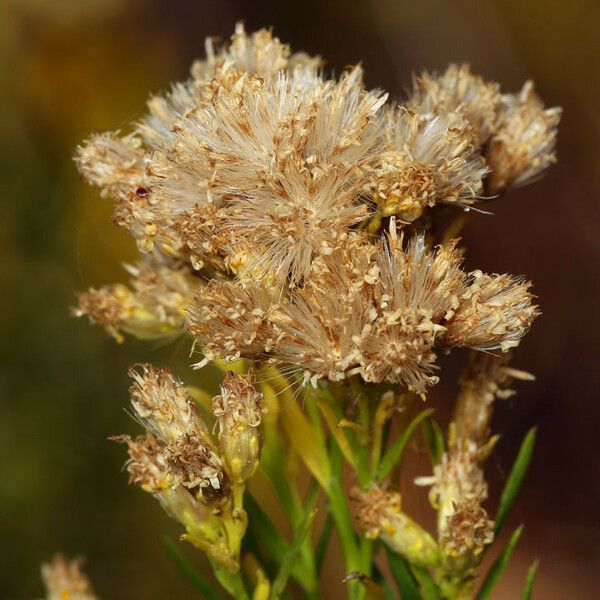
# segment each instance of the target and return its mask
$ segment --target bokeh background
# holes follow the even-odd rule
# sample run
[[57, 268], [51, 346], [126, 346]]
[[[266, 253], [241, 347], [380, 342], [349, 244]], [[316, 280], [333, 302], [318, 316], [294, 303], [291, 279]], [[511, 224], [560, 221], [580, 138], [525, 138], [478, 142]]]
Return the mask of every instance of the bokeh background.
[[[111, 205], [80, 181], [70, 158], [76, 144], [93, 130], [120, 127], [141, 115], [147, 95], [185, 77], [192, 60], [202, 55], [204, 36], [229, 37], [238, 18], [250, 29], [272, 25], [280, 39], [326, 59], [327, 68], [338, 72], [348, 64], [363, 61], [368, 83], [401, 95], [416, 70], [441, 70], [451, 61], [469, 61], [475, 70], [513, 92], [530, 77], [547, 103], [565, 107], [559, 138], [559, 162], [544, 179], [494, 204], [495, 216], [477, 216], [465, 230], [469, 264], [494, 272], [522, 273], [533, 279], [544, 313], [517, 354], [515, 365], [538, 375], [536, 383], [519, 385], [519, 395], [500, 406], [495, 421], [503, 436], [489, 467], [494, 492], [500, 489], [524, 431], [533, 424], [539, 425], [539, 443], [527, 482], [510, 523], [526, 522], [525, 535], [495, 598], [516, 598], [528, 564], [537, 556], [542, 562], [535, 598], [547, 600], [595, 598], [600, 580], [600, 480], [598, 451], [600, 415], [598, 365], [600, 133], [600, 3], [596, 0], [462, 0], [444, 1], [368, 0], [235, 1], [169, 0], [1, 0], [0, 17], [0, 599], [29, 599], [42, 596], [38, 565], [58, 550], [87, 556], [89, 572], [102, 598], [187, 598], [193, 594], [163, 551], [162, 535], [176, 536], [176, 529], [148, 496], [127, 486], [122, 472], [123, 450], [105, 440], [112, 433], [136, 429], [123, 411], [127, 395], [126, 366], [140, 359], [173, 364], [181, 375], [188, 376], [187, 343], [145, 345], [129, 340], [119, 347], [101, 331], [67, 315], [75, 290], [124, 279], [120, 264], [134, 255], [133, 243], [110, 222]], [[445, 414], [456, 387], [452, 379], [464, 357], [459, 354], [447, 361], [447, 376], [430, 400]], [[333, 556], [326, 572], [331, 590], [341, 589], [341, 567]], [[424, 513], [423, 498], [408, 500], [407, 510]]]

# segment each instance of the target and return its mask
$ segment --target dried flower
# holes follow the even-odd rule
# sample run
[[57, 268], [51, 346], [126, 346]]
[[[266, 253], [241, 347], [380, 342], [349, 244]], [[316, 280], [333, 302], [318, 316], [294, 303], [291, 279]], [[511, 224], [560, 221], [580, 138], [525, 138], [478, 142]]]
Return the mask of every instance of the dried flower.
[[223, 468], [223, 462], [219, 455], [198, 435], [187, 433], [169, 441], [165, 451], [170, 471], [173, 475], [176, 484], [180, 484], [194, 493], [198, 498], [207, 504], [213, 505], [223, 503], [228, 497], [230, 492], [229, 479]]
[[439, 115], [410, 111], [401, 107], [389, 111], [386, 132], [386, 149], [373, 173], [372, 187], [374, 198], [384, 216], [397, 215], [403, 222], [411, 222], [420, 217], [424, 209], [439, 204], [452, 204], [466, 206], [473, 204], [482, 189], [482, 179], [487, 173], [487, 168], [471, 127], [458, 112], [450, 112]]
[[262, 415], [265, 411], [262, 395], [255, 390], [251, 383], [253, 377], [252, 372], [245, 376], [229, 372], [225, 377], [221, 386], [221, 394], [213, 399], [214, 414], [217, 418], [219, 434], [219, 444], [233, 481], [237, 483], [242, 483], [252, 476], [258, 465], [260, 455], [261, 435], [260, 427], [262, 420]]
[[540, 313], [537, 306], [532, 303], [533, 297], [529, 290], [531, 286], [530, 282], [507, 275], [487, 275], [478, 270], [470, 273], [471, 283], [466, 289], [452, 318], [448, 320], [447, 331], [444, 335], [444, 344], [451, 346], [461, 346], [479, 350], [490, 350], [499, 349], [505, 351], [518, 345], [521, 339], [528, 331], [533, 321]]
[[305, 285], [275, 300], [272, 292], [260, 286], [219, 282], [209, 286], [194, 302], [186, 328], [199, 339], [208, 359], [216, 356], [230, 360], [242, 357], [268, 359], [278, 363], [295, 365], [305, 373], [305, 379], [327, 378], [334, 381], [358, 374], [368, 382], [401, 382], [420, 393], [438, 379], [431, 373], [435, 367], [435, 347], [465, 346], [479, 348], [505, 348], [516, 345], [537, 313], [525, 284], [520, 284], [507, 277], [491, 277], [475, 272], [468, 275], [461, 270], [461, 257], [452, 242], [434, 251], [427, 249], [423, 236], [414, 236], [404, 250], [401, 241], [393, 237], [375, 247], [364, 234], [352, 233], [337, 249], [314, 260]]
[[96, 600], [96, 596], [90, 582], [85, 574], [82, 570], [82, 566], [84, 561], [81, 557], [69, 561], [61, 554], [57, 554], [50, 563], [42, 564], [41, 571], [42, 579], [46, 589], [46, 600]]
[[142, 421], [145, 427], [156, 433], [167, 443], [187, 434], [193, 434], [207, 441], [209, 437], [207, 428], [185, 386], [175, 378], [169, 369], [159, 369], [149, 364], [142, 364], [129, 369], [128, 375], [135, 381], [130, 388], [131, 403], [136, 414]]
[[496, 130], [501, 101], [501, 97], [498, 84], [486, 81], [481, 77], [471, 73], [469, 65], [461, 65], [451, 64], [443, 74], [437, 77], [424, 73], [414, 80], [412, 96], [409, 100], [409, 106], [424, 113], [429, 113], [442, 116], [457, 111], [464, 115], [473, 129], [480, 145], [485, 145]]
[[[186, 533], [183, 537], [206, 553], [218, 563], [233, 571], [238, 568], [237, 560], [233, 556], [228, 543], [226, 530], [223, 521], [213, 509], [206, 506], [207, 502], [222, 502], [223, 493], [213, 493], [216, 489], [207, 490], [207, 486], [199, 489], [196, 498], [182, 483], [182, 478], [194, 468], [176, 461], [183, 455], [179, 454], [175, 460], [172, 450], [150, 432], [133, 439], [128, 436], [114, 436], [113, 440], [127, 443], [129, 459], [127, 465], [130, 483], [140, 487], [154, 496], [171, 516], [185, 526]], [[211, 471], [211, 479], [221, 485], [218, 475]], [[219, 490], [226, 491], [223, 484]]]
[[274, 341], [274, 336], [268, 316], [274, 304], [273, 292], [261, 286], [250, 284], [245, 286], [231, 282], [211, 281], [203, 292], [196, 297], [190, 309], [186, 329], [198, 338], [206, 358], [198, 363], [198, 368], [217, 357], [232, 360], [242, 357], [253, 358], [267, 354], [271, 351]]
[[132, 276], [129, 287], [122, 284], [114, 284], [97, 289], [91, 288], [87, 291], [78, 294], [78, 307], [72, 311], [75, 316], [87, 316], [92, 324], [101, 324], [119, 343], [123, 340], [123, 332], [142, 339], [153, 339], [176, 334], [182, 331], [186, 308], [202, 285], [201, 279], [193, 275], [189, 268], [159, 262], [145, 261], [126, 268]]
[[165, 445], [149, 432], [134, 439], [127, 435], [113, 436], [111, 440], [127, 444], [129, 459], [126, 464], [130, 484], [138, 486], [147, 492], [157, 494], [173, 486], [173, 476], [168, 464]]
[[472, 568], [478, 564], [485, 546], [491, 544], [494, 538], [494, 523], [488, 518], [488, 514], [481, 506], [478, 498], [473, 498], [453, 505], [453, 511], [447, 518], [447, 524], [440, 541], [440, 545], [444, 554], [449, 567], [456, 571], [464, 571]]
[[466, 501], [476, 499], [481, 502], [487, 498], [488, 489], [476, 455], [469, 451], [456, 450], [449, 453], [444, 453], [439, 464], [435, 465], [433, 476], [427, 477], [420, 477], [415, 480], [416, 485], [431, 486], [429, 497], [431, 504], [438, 512], [438, 536], [441, 540], [446, 533], [448, 525], [448, 518], [454, 513], [454, 504], [460, 504]]
[[491, 172], [486, 185], [490, 194], [498, 194], [510, 189], [527, 183], [537, 176], [551, 164], [556, 161], [555, 146], [558, 124], [560, 120], [561, 109], [557, 107], [546, 109], [533, 89], [533, 83], [528, 81], [518, 94], [510, 94], [502, 96], [502, 106], [498, 128], [489, 145], [486, 156]]
[[363, 492], [357, 488], [352, 489], [350, 496], [355, 516], [360, 527], [366, 531], [367, 536], [373, 539], [380, 537], [392, 550], [399, 553], [415, 565], [429, 567], [438, 565], [440, 559], [438, 547], [432, 537], [414, 521], [401, 511], [401, 497], [399, 493], [385, 491], [378, 487], [373, 487]]

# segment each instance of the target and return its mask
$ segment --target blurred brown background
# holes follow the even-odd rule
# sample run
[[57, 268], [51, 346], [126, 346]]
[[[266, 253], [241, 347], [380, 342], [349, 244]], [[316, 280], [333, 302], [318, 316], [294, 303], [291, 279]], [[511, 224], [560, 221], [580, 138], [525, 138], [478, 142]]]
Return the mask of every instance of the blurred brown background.
[[[499, 489], [527, 427], [539, 424], [539, 445], [523, 492], [511, 517], [511, 525], [526, 522], [525, 536], [495, 598], [517, 598], [528, 564], [538, 555], [542, 565], [535, 598], [545, 600], [598, 598], [600, 562], [599, 384], [597, 380], [599, 287], [600, 77], [598, 62], [600, 7], [598, 0], [410, 1], [406, 0], [265, 2], [171, 0], [3, 0], [0, 4], [0, 388], [0, 598], [28, 599], [42, 595], [37, 566], [58, 550], [87, 556], [89, 571], [102, 598], [187, 598], [193, 591], [182, 581], [161, 546], [161, 536], [177, 531], [150, 498], [127, 485], [121, 470], [123, 451], [105, 440], [110, 433], [135, 430], [125, 413], [127, 365], [139, 359], [174, 364], [188, 378], [186, 344], [148, 346], [130, 341], [119, 347], [102, 332], [67, 316], [75, 290], [124, 278], [119, 264], [133, 256], [132, 242], [110, 222], [111, 206], [79, 180], [70, 158], [76, 144], [94, 129], [118, 128], [142, 113], [147, 95], [185, 77], [192, 59], [202, 55], [205, 35], [228, 37], [240, 17], [250, 30], [271, 24], [282, 41], [327, 59], [327, 68], [339, 72], [345, 65], [363, 61], [369, 86], [381, 86], [400, 96], [415, 70], [444, 68], [450, 61], [467, 61], [484, 76], [500, 81], [506, 91], [515, 91], [530, 77], [547, 104], [565, 107], [559, 138], [559, 162], [543, 180], [517, 191], [494, 206], [495, 216], [477, 216], [465, 231], [470, 263], [488, 271], [522, 273], [532, 278], [544, 312], [516, 357], [515, 365], [538, 375], [536, 383], [519, 385], [519, 395], [502, 405], [496, 417], [497, 429], [504, 434], [489, 468], [494, 490]], [[453, 378], [464, 356], [448, 359], [445, 380], [430, 399], [444, 412], [455, 389]], [[339, 585], [341, 567], [333, 561], [328, 570], [332, 591]], [[425, 512], [420, 499], [406, 505], [411, 512]]]

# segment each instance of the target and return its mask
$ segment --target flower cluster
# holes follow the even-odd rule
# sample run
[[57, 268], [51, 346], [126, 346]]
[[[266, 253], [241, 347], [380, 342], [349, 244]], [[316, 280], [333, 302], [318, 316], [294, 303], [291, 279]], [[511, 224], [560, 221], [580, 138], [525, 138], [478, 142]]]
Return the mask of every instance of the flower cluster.
[[[183, 537], [207, 554], [217, 580], [235, 598], [279, 598], [290, 577], [310, 598], [319, 597], [320, 568], [329, 533], [326, 524], [315, 550], [311, 533], [319, 489], [327, 496], [327, 505], [342, 545], [350, 599], [363, 598], [362, 585], [378, 597], [386, 594], [373, 567], [375, 537], [408, 561], [408, 567], [391, 563], [402, 597], [416, 597], [415, 585], [448, 599], [474, 598], [474, 571], [505, 517], [499, 512], [495, 524], [484, 507], [488, 494], [483, 465], [499, 437], [490, 433], [494, 401], [511, 395], [510, 381], [532, 377], [508, 366], [509, 351], [518, 345], [539, 313], [528, 280], [465, 268], [458, 233], [464, 214], [539, 176], [553, 161], [560, 108], [545, 108], [529, 81], [517, 94], [505, 94], [464, 66], [451, 65], [442, 75], [421, 74], [404, 102], [392, 101], [384, 91], [365, 89], [361, 66], [351, 67], [335, 78], [326, 75], [320, 58], [293, 52], [267, 29], [248, 35], [240, 24], [228, 44], [218, 46], [208, 39], [205, 59], [194, 63], [189, 79], [148, 100], [148, 113], [128, 131], [96, 134], [78, 148], [75, 159], [83, 177], [115, 201], [114, 220], [134, 238], [142, 257], [129, 270], [130, 285], [120, 283], [81, 293], [74, 313], [104, 327], [119, 342], [126, 333], [145, 340], [185, 334], [202, 355], [195, 366], [214, 365], [225, 372], [218, 396], [182, 384], [169, 371], [144, 364], [131, 369], [131, 408], [145, 433], [115, 438], [127, 444], [129, 481], [153, 495], [186, 530]], [[429, 500], [437, 515], [437, 533], [429, 533], [406, 513], [396, 484], [405, 446], [422, 424], [433, 469], [414, 483], [430, 487]], [[473, 350], [446, 436], [427, 408], [408, 422], [410, 411], [438, 379], [438, 356], [459, 347]], [[245, 487], [262, 460], [259, 477], [268, 478], [293, 532], [289, 543]], [[300, 460], [314, 480], [304, 498], [296, 477]], [[349, 498], [344, 494], [344, 458], [356, 478]], [[76, 581], [79, 565], [56, 567]], [[264, 403], [270, 406], [262, 444]], [[293, 400], [301, 392], [308, 416]], [[355, 533], [350, 513], [366, 536]], [[94, 598], [84, 585], [82, 599]], [[398, 423], [403, 433], [391, 441]]]
[[518, 95], [502, 95], [497, 86], [470, 73], [468, 67], [451, 66], [440, 78], [422, 74], [404, 105], [392, 102], [384, 92], [365, 90], [360, 66], [347, 70], [338, 80], [325, 77], [320, 59], [294, 53], [265, 29], [249, 36], [239, 24], [230, 44], [217, 48], [208, 40], [206, 60], [195, 62], [189, 80], [148, 101], [149, 113], [127, 133], [95, 134], [77, 150], [76, 161], [84, 177], [116, 201], [115, 220], [133, 236], [145, 258], [133, 269], [130, 287], [118, 284], [80, 294], [76, 315], [86, 315], [120, 340], [124, 332], [146, 339], [187, 331], [195, 337], [206, 359], [246, 357], [294, 367], [307, 381], [336, 380], [358, 375], [366, 382], [401, 383], [420, 393], [435, 381], [436, 355], [454, 347], [506, 350], [518, 344], [537, 314], [527, 282], [515, 277], [463, 271], [456, 240], [432, 248], [428, 229], [436, 209], [462, 210], [532, 179], [552, 162], [559, 109], [545, 109], [528, 83]]
[[113, 439], [127, 443], [129, 458], [127, 468], [130, 482], [155, 496], [169, 513], [186, 527], [185, 538], [206, 552], [214, 561], [232, 570], [238, 569], [236, 551], [228, 521], [234, 519], [243, 530], [244, 515], [240, 506], [234, 506], [234, 486], [243, 484], [253, 473], [258, 463], [262, 411], [262, 396], [255, 391], [250, 382], [250, 376], [230, 374], [225, 378], [220, 395], [214, 399], [214, 413], [218, 420], [221, 433], [216, 441], [212, 437], [196, 404], [184, 386], [166, 369], [158, 369], [148, 364], [129, 371], [134, 382], [130, 389], [131, 404], [135, 417], [147, 431], [138, 437], [118, 436]]

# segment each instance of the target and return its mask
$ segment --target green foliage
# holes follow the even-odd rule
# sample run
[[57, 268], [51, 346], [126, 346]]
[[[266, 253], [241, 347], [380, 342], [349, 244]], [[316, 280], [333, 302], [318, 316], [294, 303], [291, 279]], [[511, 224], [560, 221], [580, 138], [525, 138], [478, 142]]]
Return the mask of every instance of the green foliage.
[[522, 594], [522, 600], [531, 600], [533, 589], [538, 568], [539, 563], [537, 560], [529, 567], [525, 583]]
[[164, 538], [163, 543], [169, 555], [173, 560], [176, 565], [186, 577], [202, 595], [207, 600], [223, 600], [223, 596], [192, 566], [179, 550], [174, 542], [168, 538]]
[[416, 416], [392, 444], [381, 460], [378, 470], [377, 475], [380, 480], [385, 479], [394, 468], [399, 466], [402, 460], [402, 456], [405, 448], [408, 442], [411, 438], [419, 424], [425, 422], [433, 412], [433, 409], [426, 409]]
[[514, 502], [519, 491], [531, 460], [535, 444], [536, 436], [536, 428], [531, 428], [525, 437], [521, 445], [516, 459], [514, 463], [505, 485], [501, 496], [495, 520], [495, 531], [496, 535], [500, 532], [508, 513]]
[[422, 423], [423, 436], [433, 464], [435, 465], [439, 463], [446, 446], [443, 432], [437, 421], [431, 418], [427, 418]]
[[514, 550], [519, 540], [522, 533], [523, 527], [521, 526], [513, 532], [507, 543], [499, 556], [490, 568], [482, 584], [476, 597], [476, 600], [486, 600], [490, 595], [493, 589], [498, 582], [507, 565]]

